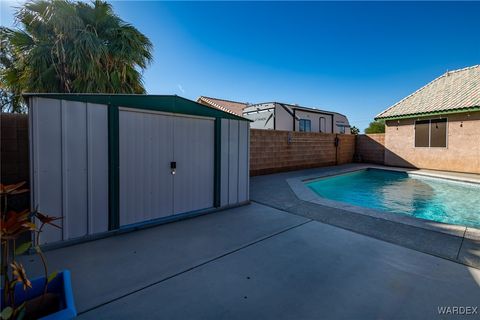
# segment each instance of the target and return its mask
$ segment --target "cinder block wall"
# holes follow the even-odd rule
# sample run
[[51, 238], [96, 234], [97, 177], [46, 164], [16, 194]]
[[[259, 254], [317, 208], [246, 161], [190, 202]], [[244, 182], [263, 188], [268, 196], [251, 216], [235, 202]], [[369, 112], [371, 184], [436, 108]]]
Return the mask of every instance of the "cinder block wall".
[[338, 136], [339, 140], [338, 152], [337, 163], [339, 165], [353, 162], [353, 159], [355, 151], [355, 147], [356, 135], [351, 134], [347, 135], [340, 134], [336, 136]]
[[385, 161], [385, 134], [360, 134], [362, 135], [357, 135], [356, 139], [355, 160], [359, 162], [381, 164], [383, 165]]
[[19, 114], [1, 113], [0, 115], [1, 121], [0, 119], [1, 167], [1, 183], [6, 184], [14, 183], [24, 181], [29, 181], [29, 149], [28, 126], [28, 115], [24, 114]]
[[[259, 175], [277, 172], [286, 171], [348, 163], [352, 162], [355, 149], [355, 135], [342, 135], [318, 133], [312, 133], [250, 129], [250, 175]], [[339, 139], [339, 145], [337, 149], [335, 146], [335, 138], [337, 135]]]

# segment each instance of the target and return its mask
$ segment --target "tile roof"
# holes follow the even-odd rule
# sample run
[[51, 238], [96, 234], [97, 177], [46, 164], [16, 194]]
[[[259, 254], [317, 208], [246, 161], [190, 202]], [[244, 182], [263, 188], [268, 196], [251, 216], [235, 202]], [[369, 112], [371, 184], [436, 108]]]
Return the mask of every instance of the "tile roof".
[[221, 110], [227, 112], [240, 116], [244, 115], [243, 114], [243, 110], [246, 106], [247, 108], [247, 103], [233, 101], [203, 96], [202, 96], [197, 99], [197, 102], [207, 106], [216, 108]]
[[436, 113], [446, 111], [450, 112], [455, 111], [462, 112], [471, 108], [480, 107], [480, 65], [474, 66], [447, 72], [387, 109], [376, 116], [376, 119], [402, 117], [411, 115], [413, 116], [422, 114]]

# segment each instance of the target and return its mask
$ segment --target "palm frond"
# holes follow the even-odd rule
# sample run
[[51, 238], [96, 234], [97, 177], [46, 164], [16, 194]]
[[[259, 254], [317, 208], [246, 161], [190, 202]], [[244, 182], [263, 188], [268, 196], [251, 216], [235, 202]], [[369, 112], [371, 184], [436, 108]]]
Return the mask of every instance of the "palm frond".
[[101, 93], [145, 93], [141, 72], [152, 62], [153, 45], [147, 37], [132, 25], [127, 23], [115, 14], [111, 5], [104, 1], [96, 0], [91, 3], [83, 2], [72, 2], [68, 0], [34, 0], [26, 3], [19, 8], [15, 16], [16, 20], [22, 27], [16, 30], [0, 27], [0, 41], [2, 45], [0, 52], [0, 79], [2, 83], [2, 90], [18, 95], [23, 91], [40, 92], [78, 92]]

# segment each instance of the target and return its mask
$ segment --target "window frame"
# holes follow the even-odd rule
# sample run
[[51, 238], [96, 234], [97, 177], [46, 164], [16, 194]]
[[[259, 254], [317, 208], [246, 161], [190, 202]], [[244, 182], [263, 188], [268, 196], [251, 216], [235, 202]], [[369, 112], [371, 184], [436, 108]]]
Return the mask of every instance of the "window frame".
[[[413, 144], [414, 148], [430, 148], [430, 137], [431, 123], [430, 119], [418, 119], [414, 121], [414, 127]], [[417, 146], [416, 144], [417, 126], [417, 122], [421, 122], [423, 123], [425, 122], [428, 121], [428, 128], [427, 132], [428, 136], [428, 145], [426, 146]]]
[[[319, 132], [322, 133], [326, 133], [327, 129], [326, 131], [326, 118], [322, 116], [320, 117], [319, 118]], [[322, 131], [322, 119], [324, 122], [324, 131]]]
[[[413, 147], [416, 148], [421, 148], [448, 149], [449, 144], [448, 143], [448, 132], [449, 122], [448, 117], [440, 117], [442, 118], [424, 119], [418, 119], [414, 120], [414, 124], [413, 128], [414, 132], [413, 139]], [[445, 146], [436, 147], [432, 147], [431, 144], [431, 138], [432, 120], [445, 120]], [[424, 147], [416, 146], [416, 128], [417, 122], [418, 122], [422, 121], [420, 122], [428, 121], [428, 146], [422, 146]]]
[[[311, 120], [309, 119], [299, 119], [299, 130], [297, 131], [302, 132], [311, 132]], [[307, 131], [305, 130], [306, 126], [305, 125], [308, 121], [309, 125], [309, 131]], [[304, 123], [304, 130], [300, 130], [302, 129], [302, 122]]]

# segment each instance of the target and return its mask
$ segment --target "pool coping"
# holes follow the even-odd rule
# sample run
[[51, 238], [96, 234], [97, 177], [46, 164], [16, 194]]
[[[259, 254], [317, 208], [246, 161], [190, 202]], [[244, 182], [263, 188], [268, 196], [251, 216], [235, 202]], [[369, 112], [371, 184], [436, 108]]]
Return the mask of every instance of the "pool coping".
[[410, 174], [434, 178], [438, 178], [461, 182], [480, 184], [480, 178], [461, 176], [447, 172], [437, 172], [428, 170], [394, 167], [368, 164], [357, 166], [353, 168], [341, 168], [327, 172], [318, 172], [313, 174], [285, 179], [296, 196], [301, 200], [325, 206], [344, 210], [376, 218], [403, 224], [458, 237], [473, 240], [480, 240], [480, 229], [475, 228], [432, 221], [420, 218], [405, 216], [387, 211], [362, 207], [353, 205], [346, 203], [323, 198], [306, 186], [305, 182], [367, 169], [377, 169], [402, 172], [407, 172]]

